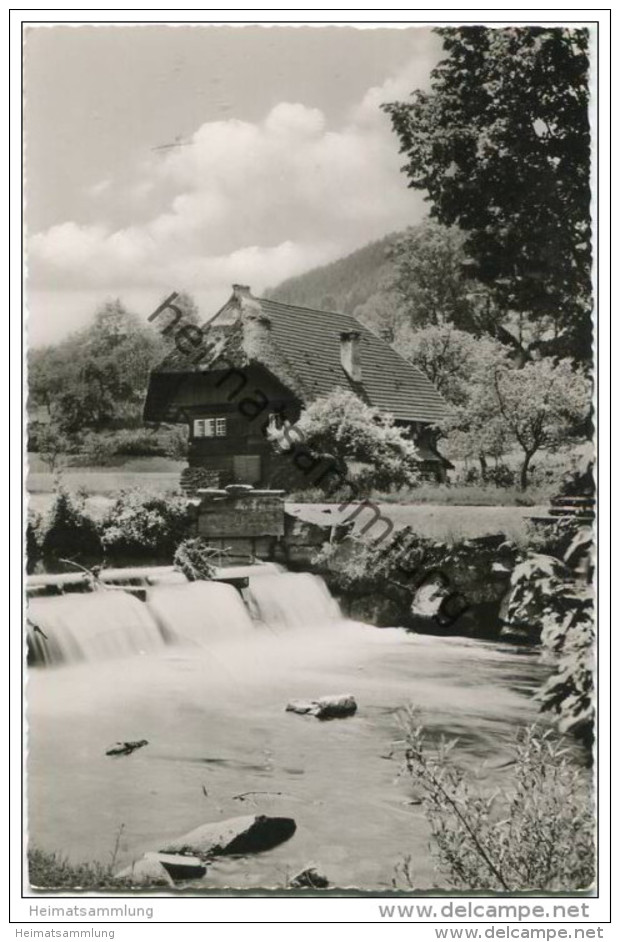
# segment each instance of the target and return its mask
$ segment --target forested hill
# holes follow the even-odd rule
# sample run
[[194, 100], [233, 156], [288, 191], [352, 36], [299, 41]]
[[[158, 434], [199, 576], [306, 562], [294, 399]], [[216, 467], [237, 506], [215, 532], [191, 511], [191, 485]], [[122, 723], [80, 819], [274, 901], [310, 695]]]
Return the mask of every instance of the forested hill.
[[384, 289], [393, 271], [393, 265], [388, 256], [389, 249], [401, 234], [393, 234], [369, 244], [347, 256], [327, 265], [315, 268], [303, 274], [286, 280], [277, 286], [265, 290], [264, 295], [269, 298], [293, 304], [321, 309], [352, 313], [360, 306], [365, 305], [371, 297]]

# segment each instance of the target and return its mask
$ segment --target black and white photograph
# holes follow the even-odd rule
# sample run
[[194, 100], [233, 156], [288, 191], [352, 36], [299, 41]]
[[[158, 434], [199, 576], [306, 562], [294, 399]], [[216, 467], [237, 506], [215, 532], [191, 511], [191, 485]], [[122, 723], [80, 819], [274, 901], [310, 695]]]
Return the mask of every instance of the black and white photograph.
[[24, 894], [119, 897], [128, 910], [169, 896], [384, 897], [386, 919], [391, 897], [485, 897], [488, 912], [499, 897], [554, 898], [540, 918], [568, 919], [565, 897], [587, 900], [598, 895], [597, 774], [598, 737], [596, 632], [597, 410], [597, 296], [598, 23], [569, 18], [539, 23], [533, 10], [505, 22], [390, 22], [163, 22], [54, 22], [23, 22], [24, 509]]

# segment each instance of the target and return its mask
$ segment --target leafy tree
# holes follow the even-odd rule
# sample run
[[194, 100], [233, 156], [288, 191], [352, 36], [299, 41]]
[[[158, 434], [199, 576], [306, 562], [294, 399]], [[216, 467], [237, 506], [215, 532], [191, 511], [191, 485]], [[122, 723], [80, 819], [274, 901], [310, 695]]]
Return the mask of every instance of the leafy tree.
[[409, 323], [413, 326], [421, 327], [449, 323], [469, 329], [474, 328], [478, 306], [472, 293], [474, 286], [463, 274], [466, 257], [464, 249], [465, 235], [455, 227], [446, 228], [431, 220], [417, 227], [411, 228], [395, 241], [391, 253], [394, 264], [393, 288]]
[[520, 471], [520, 483], [523, 490], [527, 488], [529, 467], [532, 458], [541, 448], [557, 446], [586, 419], [591, 399], [591, 389], [589, 381], [580, 371], [574, 369], [570, 360], [561, 360], [555, 365], [549, 358], [528, 363], [521, 369], [495, 368], [492, 385], [487, 395], [482, 394], [483, 401], [490, 400], [489, 414], [500, 420], [523, 452], [523, 459]]
[[431, 381], [448, 402], [455, 405], [468, 405], [475, 384], [482, 381], [495, 366], [507, 360], [508, 350], [489, 336], [478, 338], [449, 324], [439, 324], [415, 330], [406, 327], [399, 331], [394, 345], [398, 352], [421, 370]]
[[84, 500], [78, 496], [71, 495], [65, 488], [59, 488], [43, 526], [44, 531], [41, 542], [41, 552], [44, 558], [56, 561], [61, 558], [82, 560], [101, 557], [103, 553], [97, 525], [86, 512]]
[[417, 484], [419, 479], [417, 450], [414, 444], [394, 423], [392, 417], [365, 404], [351, 391], [338, 388], [325, 396], [318, 398], [305, 409], [295, 425], [272, 430], [269, 436], [279, 451], [293, 451], [301, 447], [318, 458], [327, 458], [342, 469], [343, 474], [350, 478], [351, 465], [357, 463], [367, 466], [368, 470], [363, 477], [365, 486], [382, 489]]
[[[182, 324], [192, 324], [200, 327], [200, 314], [198, 306], [193, 297], [188, 292], [179, 292], [174, 300], [174, 306], [182, 312], [183, 318]], [[179, 321], [179, 326], [181, 325], [181, 321]]]
[[72, 444], [68, 436], [64, 434], [56, 422], [53, 420], [46, 424], [41, 424], [37, 430], [36, 438], [39, 456], [48, 466], [49, 470], [53, 473], [57, 470], [62, 459], [71, 449]]
[[583, 359], [590, 358], [591, 314], [590, 135], [588, 116], [588, 30], [581, 28], [512, 27], [499, 29], [475, 26], [439, 29], [447, 56], [432, 72], [431, 92], [415, 91], [409, 101], [385, 104], [407, 159], [404, 169], [411, 187], [427, 192], [433, 218], [447, 226], [457, 225], [466, 235], [465, 248], [471, 259], [470, 274], [490, 288], [502, 309], [524, 312], [534, 319], [553, 322], [566, 351]]
[[435, 382], [454, 407], [440, 426], [452, 457], [476, 457], [480, 462], [483, 478], [487, 476], [487, 456], [499, 458], [515, 444], [523, 454], [519, 475], [521, 489], [526, 490], [531, 460], [540, 449], [557, 447], [573, 434], [577, 438], [583, 436], [591, 395], [590, 381], [567, 359], [555, 363], [548, 358], [531, 361], [519, 369], [510, 361], [507, 349], [489, 338], [476, 340], [448, 327], [431, 328], [412, 334], [408, 340], [400, 343], [399, 348]]
[[[56, 345], [32, 351], [29, 361], [29, 389], [32, 408], [45, 410], [65, 434], [74, 436], [86, 429], [100, 430], [115, 425], [141, 425], [142, 407], [150, 370], [166, 353], [166, 342], [157, 331], [146, 325], [134, 314], [128, 311], [118, 299], [105, 302], [97, 311], [92, 324]], [[197, 307], [188, 295], [182, 295], [182, 304], [189, 320], [197, 319]]]
[[506, 452], [510, 437], [505, 423], [498, 415], [496, 404], [488, 394], [496, 367], [502, 365], [509, 366], [509, 350], [489, 336], [475, 337], [448, 324], [437, 326], [433, 325], [418, 330], [402, 329], [397, 336], [395, 346], [398, 351], [426, 374], [431, 381], [453, 407], [439, 427], [445, 442], [445, 449], [451, 457], [479, 460], [483, 479], [487, 477], [487, 457], [499, 458]]
[[364, 303], [357, 306], [353, 311], [353, 315], [370, 329], [391, 344], [406, 321], [406, 316], [401, 301], [386, 278], [376, 292], [370, 295]]

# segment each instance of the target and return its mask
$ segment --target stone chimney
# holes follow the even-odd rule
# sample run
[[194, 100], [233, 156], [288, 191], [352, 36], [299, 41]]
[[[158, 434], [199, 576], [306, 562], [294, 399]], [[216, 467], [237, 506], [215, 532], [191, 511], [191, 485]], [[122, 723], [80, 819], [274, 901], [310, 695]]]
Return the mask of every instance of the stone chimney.
[[360, 347], [361, 335], [360, 331], [353, 330], [340, 333], [340, 346], [341, 364], [344, 370], [353, 382], [361, 382], [362, 378], [362, 373], [360, 351]]
[[272, 342], [271, 333], [271, 320], [269, 316], [263, 309], [259, 300], [252, 295], [249, 286], [233, 284], [233, 296], [238, 306], [240, 319], [243, 326], [243, 348], [248, 360], [258, 360], [265, 363], [270, 362]]

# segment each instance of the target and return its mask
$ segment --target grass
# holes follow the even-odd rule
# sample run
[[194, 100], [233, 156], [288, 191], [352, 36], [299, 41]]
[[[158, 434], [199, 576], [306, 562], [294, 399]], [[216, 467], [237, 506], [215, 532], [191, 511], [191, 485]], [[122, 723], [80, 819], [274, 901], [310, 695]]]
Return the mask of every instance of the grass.
[[[185, 462], [172, 462], [168, 459], [154, 458], [144, 458], [130, 460], [122, 466], [106, 468], [98, 467], [67, 468], [60, 471], [62, 483], [70, 490], [82, 489], [91, 495], [109, 495], [123, 489], [139, 486], [144, 486], [164, 492], [173, 489], [178, 489], [181, 469], [185, 466]], [[27, 480], [27, 489], [30, 494], [50, 494], [54, 492], [57, 476], [46, 470], [36, 470], [30, 465]], [[160, 471], [161, 463], [167, 463], [168, 467]]]
[[73, 864], [66, 858], [55, 852], [48, 852], [36, 847], [28, 849], [28, 872], [30, 885], [37, 888], [74, 889], [78, 888], [96, 890], [115, 888], [129, 889], [132, 885], [130, 879], [113, 876], [113, 863], [106, 865], [96, 862], [88, 862]]
[[[390, 503], [379, 503], [378, 509], [383, 517], [390, 520], [395, 528], [409, 526], [419, 536], [450, 544], [487, 535], [500, 534], [522, 546], [528, 542], [529, 516], [546, 508], [531, 508], [512, 506], [434, 505], [413, 503], [408, 504]], [[379, 516], [369, 505], [356, 512], [356, 505], [351, 505], [341, 512], [336, 503], [298, 504], [287, 501], [287, 508], [302, 519], [319, 524], [334, 524], [344, 522], [354, 514], [353, 521], [356, 531], [371, 541], [384, 532], [385, 524], [380, 522], [373, 523]]]
[[[493, 485], [461, 485], [424, 483], [415, 488], [404, 488], [397, 491], [371, 491], [369, 495], [360, 494], [357, 500], [361, 501], [365, 499], [379, 503], [408, 505], [413, 504], [484, 507], [519, 506], [528, 507], [548, 504], [550, 499], [558, 490], [558, 486], [533, 487], [524, 492], [517, 488], [500, 488]], [[287, 500], [296, 503], [325, 503], [327, 499], [332, 503], [346, 502], [353, 499], [348, 490], [343, 488], [341, 492], [330, 494], [329, 499], [318, 487], [302, 491], [294, 491], [287, 495]]]
[[[132, 472], [166, 472], [170, 473], [175, 472], [185, 466], [186, 461], [160, 456], [150, 456], [134, 457], [114, 456], [104, 465], [97, 465], [79, 464], [74, 461], [75, 456], [67, 456], [60, 464], [61, 474], [82, 472], [86, 474], [105, 472], [113, 473]], [[43, 473], [53, 479], [48, 464], [36, 453], [28, 452], [28, 468], [30, 473]]]
[[550, 499], [558, 490], [558, 485], [550, 485], [529, 488], [524, 492], [515, 487], [501, 488], [494, 485], [454, 485], [425, 483], [414, 489], [403, 490], [396, 493], [373, 492], [372, 499], [380, 502], [454, 505], [463, 506], [519, 506], [530, 507], [548, 503]]

